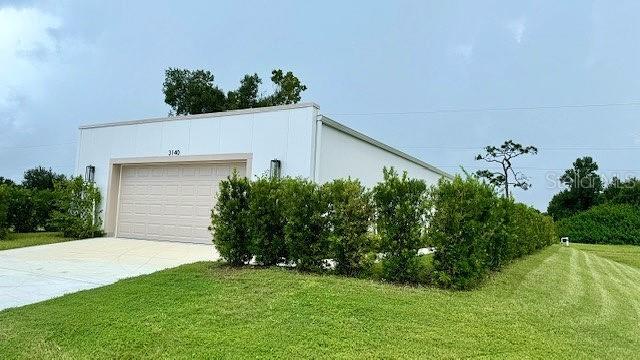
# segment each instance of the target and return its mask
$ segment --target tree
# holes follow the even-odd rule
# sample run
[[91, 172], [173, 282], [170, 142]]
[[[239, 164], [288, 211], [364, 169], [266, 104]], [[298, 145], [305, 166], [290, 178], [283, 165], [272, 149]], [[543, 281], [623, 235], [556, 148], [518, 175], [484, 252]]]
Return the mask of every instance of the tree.
[[0, 185], [14, 186], [15, 184], [16, 183], [12, 180], [11, 179], [0, 176]]
[[55, 182], [60, 181], [65, 179], [65, 176], [61, 174], [57, 174], [50, 169], [46, 169], [41, 166], [31, 169], [27, 170], [24, 174], [24, 179], [22, 184], [25, 188], [33, 190], [53, 190]]
[[180, 115], [195, 114], [224, 111], [226, 108], [226, 98], [224, 92], [213, 84], [214, 76], [209, 71], [180, 69], [169, 68], [165, 73], [165, 80], [163, 84], [163, 90], [165, 97], [165, 101], [172, 109], [172, 115]]
[[564, 174], [558, 179], [567, 187], [551, 199], [547, 211], [556, 221], [581, 211], [584, 211], [599, 203], [603, 187], [602, 181], [600, 177], [597, 173], [598, 167], [597, 163], [591, 157], [588, 156], [576, 159], [571, 169], [566, 170]]
[[262, 81], [255, 72], [253, 75], [245, 75], [240, 83], [240, 87], [235, 91], [229, 91], [227, 95], [227, 110], [251, 108], [257, 107], [259, 104], [258, 94], [259, 86]]
[[301, 83], [299, 79], [290, 71], [283, 75], [283, 71], [278, 69], [279, 70], [273, 70], [271, 80], [276, 86], [276, 91], [272, 95], [267, 97], [262, 100], [262, 106], [266, 106], [285, 105], [298, 103], [301, 99], [300, 94], [308, 88], [305, 85]]
[[501, 170], [496, 172], [488, 170], [481, 170], [476, 173], [479, 177], [484, 178], [491, 184], [504, 189], [504, 195], [507, 199], [510, 195], [509, 187], [512, 186], [526, 190], [532, 185], [528, 182], [528, 178], [521, 173], [514, 170], [512, 162], [514, 158], [528, 154], [537, 154], [538, 149], [534, 146], [526, 146], [516, 143], [511, 140], [508, 140], [498, 147], [494, 146], [485, 146], [485, 154], [478, 154], [475, 159], [478, 160], [483, 160], [490, 163], [496, 163], [501, 166]]
[[54, 190], [55, 184], [63, 181], [66, 179], [65, 175], [56, 173], [41, 166], [27, 170], [24, 174], [24, 178], [21, 185], [11, 186], [10, 192], [8, 216], [10, 223], [16, 232], [30, 232], [40, 229], [44, 229], [48, 231], [53, 230], [51, 222], [51, 215], [58, 205], [56, 198], [57, 194]]
[[165, 103], [172, 107], [171, 115], [182, 115], [208, 113], [229, 110], [291, 104], [297, 103], [302, 99], [300, 94], [308, 88], [290, 71], [285, 74], [282, 70], [278, 69], [272, 71], [271, 79], [276, 88], [273, 94], [266, 96], [259, 96], [259, 87], [262, 81], [257, 74], [245, 75], [241, 81], [238, 89], [224, 93], [221, 89], [214, 85], [214, 76], [210, 71], [170, 68], [165, 71], [165, 80], [163, 84], [163, 92], [165, 96]]
[[602, 201], [606, 203], [625, 204], [640, 206], [640, 179], [633, 177], [623, 181], [616, 177], [614, 177], [609, 185], [603, 190], [602, 197]]

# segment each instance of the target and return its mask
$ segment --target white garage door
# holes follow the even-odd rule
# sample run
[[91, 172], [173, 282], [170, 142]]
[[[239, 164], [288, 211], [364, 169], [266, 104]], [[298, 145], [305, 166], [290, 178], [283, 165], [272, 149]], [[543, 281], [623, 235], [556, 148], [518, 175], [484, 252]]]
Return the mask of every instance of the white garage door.
[[216, 201], [219, 181], [225, 179], [236, 168], [240, 176], [246, 176], [245, 163], [193, 163], [189, 164], [127, 165], [122, 166], [116, 233], [118, 237], [141, 239], [211, 243], [211, 235], [208, 229], [211, 211]]

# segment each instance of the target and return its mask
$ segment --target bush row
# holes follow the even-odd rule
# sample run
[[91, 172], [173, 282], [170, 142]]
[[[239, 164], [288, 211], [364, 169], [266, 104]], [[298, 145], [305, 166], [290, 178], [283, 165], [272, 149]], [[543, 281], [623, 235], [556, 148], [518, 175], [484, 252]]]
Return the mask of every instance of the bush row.
[[428, 237], [435, 247], [433, 281], [443, 288], [468, 289], [478, 285], [489, 271], [497, 271], [510, 261], [533, 252], [557, 241], [555, 226], [551, 218], [528, 206], [514, 202], [512, 198], [500, 198], [493, 187], [472, 177], [463, 178], [457, 175], [452, 181], [440, 181], [430, 195], [432, 212], [428, 232]]
[[573, 242], [600, 244], [621, 244], [640, 245], [640, 207], [628, 204], [603, 204], [563, 219], [558, 222], [558, 232], [560, 236], [567, 236]]
[[84, 181], [81, 177], [67, 179], [63, 176], [58, 176], [55, 180], [51, 189], [30, 187], [24, 185], [6, 184], [0, 185], [0, 235], [5, 234], [9, 231], [19, 232], [52, 231], [61, 231], [66, 237], [79, 238], [100, 235], [100, 218], [96, 212], [100, 204], [100, 193], [95, 185]]
[[101, 228], [102, 223], [99, 212], [101, 201], [101, 195], [97, 186], [93, 183], [85, 181], [81, 176], [64, 180], [56, 183], [55, 188], [57, 199], [57, 205], [52, 214], [52, 222], [57, 230], [63, 232], [65, 237], [76, 238], [85, 238], [102, 236], [103, 232]]
[[56, 208], [58, 203], [56, 192], [52, 189], [34, 189], [19, 185], [7, 186], [7, 192], [8, 222], [13, 231], [18, 232], [33, 232], [38, 230], [53, 231], [57, 231], [51, 220], [51, 215]]
[[0, 184], [0, 239], [4, 239], [9, 230], [8, 211], [9, 189], [8, 185]]
[[[492, 187], [474, 178], [443, 180], [430, 190], [422, 180], [412, 179], [405, 174], [400, 175], [392, 169], [384, 169], [383, 180], [369, 191], [358, 180], [340, 179], [321, 185], [299, 178], [260, 178], [253, 182], [234, 174], [221, 183], [217, 202], [212, 212], [213, 242], [223, 258], [233, 265], [244, 265], [252, 259], [261, 265], [290, 264], [303, 271], [320, 271], [332, 265], [337, 273], [350, 276], [369, 276], [378, 271], [383, 279], [400, 283], [423, 283], [429, 280], [444, 288], [466, 289], [478, 284], [489, 270], [498, 270], [510, 260], [530, 253], [554, 242], [556, 237], [553, 221], [535, 210], [512, 200], [499, 198]], [[428, 245], [436, 247], [433, 265], [418, 254], [419, 250]], [[425, 277], [426, 263], [434, 269]]]
[[355, 180], [338, 180], [322, 186], [301, 178], [286, 178], [280, 179], [263, 177], [251, 182], [235, 174], [220, 183], [218, 201], [212, 212], [212, 230], [216, 247], [222, 256], [233, 265], [245, 264], [255, 257], [257, 263], [268, 266], [283, 263], [294, 264], [302, 271], [319, 271], [327, 266], [327, 259], [334, 259], [337, 273], [356, 275], [363, 269], [364, 259], [368, 254], [368, 232], [373, 214], [370, 194]]

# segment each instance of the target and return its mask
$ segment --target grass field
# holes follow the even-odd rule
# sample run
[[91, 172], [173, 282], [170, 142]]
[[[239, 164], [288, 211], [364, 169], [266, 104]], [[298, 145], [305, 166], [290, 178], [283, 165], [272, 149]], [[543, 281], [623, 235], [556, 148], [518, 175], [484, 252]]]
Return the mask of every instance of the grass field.
[[64, 237], [60, 233], [44, 232], [39, 232], [37, 233], [10, 233], [6, 239], [0, 240], [0, 250], [5, 250], [30, 246], [48, 244], [62, 242], [72, 240]]
[[629, 245], [602, 245], [580, 244], [572, 244], [573, 247], [583, 251], [590, 252], [599, 256], [638, 268], [640, 268], [640, 247]]
[[0, 312], [0, 358], [292, 358], [324, 357], [335, 358], [449, 358], [472, 357], [508, 358], [636, 358], [640, 352], [640, 269], [632, 258], [640, 257], [640, 247], [624, 247], [625, 256], [611, 255], [621, 248], [584, 245], [561, 247], [557, 245], [513, 264], [487, 281], [483, 288], [470, 292], [453, 292], [420, 288], [403, 288], [370, 281], [329, 276], [303, 275], [286, 269], [232, 269], [213, 263], [198, 263], [119, 282], [111, 286], [70, 295], [45, 302]]

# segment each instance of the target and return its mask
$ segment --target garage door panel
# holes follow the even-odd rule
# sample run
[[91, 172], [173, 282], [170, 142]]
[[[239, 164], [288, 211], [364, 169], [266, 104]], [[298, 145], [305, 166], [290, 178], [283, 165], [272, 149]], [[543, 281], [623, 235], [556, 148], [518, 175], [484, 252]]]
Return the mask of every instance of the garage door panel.
[[185, 195], [195, 195], [195, 186], [193, 185], [182, 185], [180, 188], [180, 195], [184, 196]]
[[195, 167], [191, 166], [187, 167], [183, 167], [181, 168], [183, 177], [194, 177], [196, 173], [196, 171]]
[[201, 217], [206, 217], [210, 216], [211, 212], [211, 208], [209, 207], [203, 206], [200, 206], [196, 207], [196, 216]]
[[201, 178], [207, 178], [213, 175], [214, 175], [214, 167], [210, 166], [198, 166], [196, 170], [197, 176]]
[[198, 185], [196, 188], [195, 194], [198, 196], [202, 196], [206, 197], [214, 195], [212, 194], [214, 193], [212, 188], [206, 185]]
[[117, 236], [155, 240], [184, 241], [211, 243], [211, 236], [209, 229], [211, 209], [214, 205], [218, 195], [218, 184], [236, 169], [242, 177], [246, 174], [245, 163], [219, 163], [213, 164], [199, 163], [192, 164], [124, 165], [122, 169], [119, 202], [118, 207]]
[[[165, 195], [179, 195], [179, 187], [176, 183], [176, 185], [165, 185], [164, 187], [164, 191]], [[176, 179], [176, 181], [179, 181], [179, 179]]]
[[131, 224], [127, 222], [122, 222], [117, 226], [119, 226], [119, 230], [124, 233], [133, 233], [133, 231], [132, 224]]
[[146, 224], [144, 223], [134, 223], [133, 225], [132, 223], [133, 233], [133, 234], [138, 235], [145, 235], [146, 233]]
[[216, 167], [216, 174], [219, 176], [225, 177], [230, 175], [231, 173], [229, 166], [218, 166], [220, 167]]
[[148, 214], [151, 215], [162, 215], [163, 213], [163, 208], [162, 204], [150, 204], [148, 207]]
[[209, 243], [213, 242], [212, 241], [212, 236], [208, 229], [193, 229], [192, 231], [192, 235], [190, 236], [197, 238], [205, 238], [209, 239], [208, 242]]

